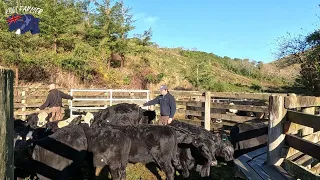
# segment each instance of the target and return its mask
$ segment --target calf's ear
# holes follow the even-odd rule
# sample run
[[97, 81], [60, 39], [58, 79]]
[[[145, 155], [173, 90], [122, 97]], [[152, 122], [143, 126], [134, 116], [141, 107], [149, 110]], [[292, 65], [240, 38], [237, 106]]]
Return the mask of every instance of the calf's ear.
[[201, 142], [199, 138], [195, 138], [192, 140], [192, 144], [196, 147], [198, 147], [202, 145], [204, 143], [202, 142]]

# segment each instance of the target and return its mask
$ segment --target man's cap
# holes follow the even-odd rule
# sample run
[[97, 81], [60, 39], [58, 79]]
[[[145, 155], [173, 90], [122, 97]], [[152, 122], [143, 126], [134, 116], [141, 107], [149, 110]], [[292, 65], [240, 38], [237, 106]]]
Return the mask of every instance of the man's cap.
[[169, 88], [165, 85], [161, 85], [160, 90], [167, 90]]

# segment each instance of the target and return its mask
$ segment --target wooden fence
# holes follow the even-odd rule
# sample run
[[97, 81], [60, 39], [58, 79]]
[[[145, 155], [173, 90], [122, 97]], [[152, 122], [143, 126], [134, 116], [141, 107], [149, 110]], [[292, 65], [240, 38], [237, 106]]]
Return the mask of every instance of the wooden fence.
[[[229, 113], [228, 109], [234, 109], [238, 110], [263, 114], [264, 113], [268, 114], [268, 99], [271, 94], [263, 93], [235, 93], [209, 92], [205, 93], [197, 91], [170, 91], [170, 93], [174, 95], [177, 105], [177, 109], [176, 118], [186, 122], [200, 126], [205, 126], [206, 129], [213, 129], [224, 128], [232, 126], [236, 123], [250, 121], [258, 118], [256, 117], [238, 116], [233, 113]], [[19, 118], [25, 119], [27, 114], [31, 113], [45, 101], [47, 95], [48, 89], [39, 88], [17, 87], [15, 89], [15, 116]], [[83, 106], [90, 107], [104, 107], [108, 105], [109, 101], [93, 100], [91, 101], [73, 101], [72, 106], [83, 107]], [[77, 98], [109, 98], [109, 94], [101, 92], [76, 92], [72, 95]], [[120, 92], [111, 94], [113, 98], [119, 98], [132, 99], [145, 97], [145, 94], [136, 92]], [[158, 91], [151, 91], [149, 94], [149, 99], [152, 99], [161, 93]], [[63, 100], [64, 108], [66, 113], [68, 112], [69, 104], [67, 100]], [[159, 105], [151, 106], [151, 109], [156, 110], [157, 115], [159, 115]], [[131, 101], [123, 101], [124, 102], [128, 102], [140, 104], [145, 103], [142, 101], [137, 102]], [[69, 89], [59, 89], [67, 94], [70, 90]], [[262, 120], [266, 120], [268, 115], [266, 115]], [[122, 101], [118, 101], [112, 104], [121, 103]], [[235, 105], [230, 105], [231, 101]]]
[[297, 96], [293, 94], [286, 96], [270, 96], [270, 107], [269, 105], [270, 113], [268, 139], [268, 157], [267, 164], [283, 167], [288, 173], [303, 180], [320, 179], [319, 173], [320, 171], [320, 144], [320, 116], [315, 115], [315, 111], [320, 105], [320, 97], [302, 96]]
[[0, 139], [0, 179], [6, 180], [9, 179], [11, 180], [14, 179], [14, 154], [13, 149], [14, 125], [12, 120], [13, 118], [13, 92], [14, 74], [12, 70], [0, 67], [0, 134], [1, 132]]
[[[314, 114], [319, 109], [320, 103], [320, 97], [301, 96], [282, 94], [252, 93], [231, 93], [209, 92], [187, 91], [169, 91], [176, 97], [177, 107], [177, 114], [182, 116], [180, 119], [189, 123], [203, 126], [207, 129], [217, 128], [217, 124], [221, 126], [231, 126], [238, 122], [263, 121], [267, 121], [268, 125], [268, 146], [267, 165], [281, 166], [290, 174], [302, 179], [320, 179], [319, 173], [320, 171], [320, 156], [318, 152], [320, 152], [320, 117]], [[19, 88], [15, 89], [18, 96], [15, 96], [15, 110], [20, 112], [29, 113], [42, 104], [46, 97], [47, 93], [46, 89]], [[235, 109], [239, 111], [252, 112], [264, 114], [264, 117], [258, 117], [238, 116], [233, 113], [229, 113], [229, 109]], [[88, 102], [72, 102], [81, 106], [103, 106], [108, 102], [94, 101]], [[120, 93], [118, 94], [113, 94], [114, 97], [123, 98], [141, 97], [141, 95], [134, 93]], [[75, 94], [76, 97], [105, 97], [109, 95], [101, 93], [91, 94]], [[150, 99], [152, 99], [161, 93], [158, 91], [150, 91]], [[216, 123], [216, 119], [221, 119], [223, 123]], [[68, 103], [64, 100], [65, 108], [68, 108]], [[70, 91], [67, 89], [60, 89], [66, 93]], [[158, 110], [159, 106], [154, 106], [153, 109]], [[144, 102], [134, 102], [141, 105]]]

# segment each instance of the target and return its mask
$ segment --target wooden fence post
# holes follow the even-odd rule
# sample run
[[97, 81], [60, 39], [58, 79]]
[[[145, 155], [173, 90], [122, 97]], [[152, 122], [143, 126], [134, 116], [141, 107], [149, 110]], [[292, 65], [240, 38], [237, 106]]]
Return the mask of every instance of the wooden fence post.
[[[301, 129], [301, 136], [303, 137], [307, 135], [312, 134], [314, 131], [314, 129], [310, 127], [303, 127], [305, 128]], [[314, 115], [315, 113], [315, 107], [310, 107], [306, 108], [302, 108], [302, 112], [307, 114], [311, 114]]]
[[278, 95], [271, 95], [269, 98], [269, 114], [268, 133], [267, 162], [268, 165], [273, 165], [280, 166], [283, 161], [283, 159], [281, 156], [281, 152], [284, 145], [285, 134], [283, 132], [283, 123], [286, 117], [286, 113], [287, 111], [284, 106], [284, 96]]
[[14, 180], [13, 161], [14, 157], [13, 150], [13, 122], [13, 98], [14, 88], [13, 90], [14, 72], [9, 69], [4, 69], [0, 67], [0, 93], [1, 91], [0, 98], [0, 179], [7, 180]]
[[211, 115], [211, 107], [210, 109], [211, 101], [211, 95], [210, 91], [207, 91], [205, 94], [205, 116], [204, 121], [205, 129], [209, 131], [211, 130], [210, 127], [211, 117], [210, 113]]
[[[152, 100], [154, 97], [154, 92], [151, 88], [149, 95], [149, 100]], [[150, 109], [150, 110], [154, 110], [155, 109], [153, 104]]]
[[26, 110], [26, 92], [24, 89], [21, 93], [21, 98], [22, 110], [22, 114], [23, 114], [21, 119], [24, 120], [26, 120], [26, 115], [24, 114]]

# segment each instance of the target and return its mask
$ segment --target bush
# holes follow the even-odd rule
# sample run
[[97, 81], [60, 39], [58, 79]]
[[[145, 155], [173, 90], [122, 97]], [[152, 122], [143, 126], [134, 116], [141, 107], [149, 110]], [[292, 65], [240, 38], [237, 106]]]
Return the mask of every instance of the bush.
[[72, 72], [74, 72], [83, 82], [87, 80], [88, 81], [93, 80], [94, 75], [96, 75], [97, 74], [95, 70], [85, 61], [78, 58], [76, 58], [72, 57], [74, 58], [69, 58], [63, 59], [60, 61], [60, 65], [62, 69]]
[[50, 79], [51, 73], [51, 72], [46, 71], [46, 69], [33, 61], [29, 62], [25, 62], [20, 64], [19, 67], [19, 79], [28, 82], [34, 82], [47, 81]]

